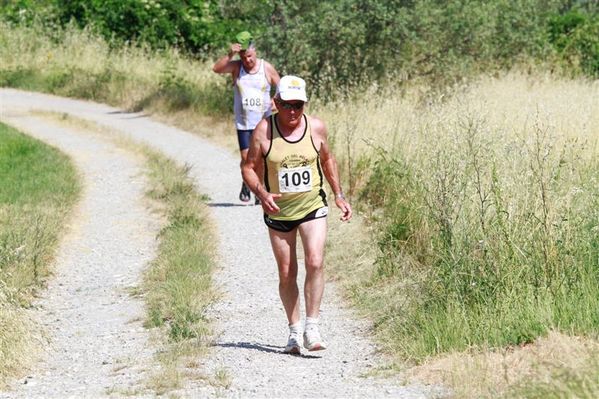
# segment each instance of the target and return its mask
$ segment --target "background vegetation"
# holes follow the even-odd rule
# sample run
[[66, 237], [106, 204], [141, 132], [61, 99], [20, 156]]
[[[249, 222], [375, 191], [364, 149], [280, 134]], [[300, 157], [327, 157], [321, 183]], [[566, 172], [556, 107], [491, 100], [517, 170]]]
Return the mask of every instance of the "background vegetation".
[[313, 86], [313, 93], [321, 98], [330, 98], [351, 88], [398, 77], [404, 80], [418, 77], [437, 84], [451, 83], [480, 72], [510, 67], [519, 63], [531, 64], [546, 63], [564, 69], [566, 73], [599, 76], [599, 19], [597, 2], [590, 0], [460, 0], [449, 2], [438, 0], [345, 0], [330, 2], [307, 0], [302, 2], [265, 0], [250, 2], [239, 1], [193, 0], [182, 2], [171, 0], [96, 0], [92, 1], [76, 0], [2, 0], [0, 15], [12, 24], [44, 27], [49, 35], [60, 39], [60, 31], [72, 25], [89, 29], [109, 42], [111, 48], [120, 48], [125, 43], [156, 49], [176, 48], [193, 58], [208, 59], [225, 52], [235, 33], [246, 28], [257, 36], [259, 49], [281, 72], [302, 75]]

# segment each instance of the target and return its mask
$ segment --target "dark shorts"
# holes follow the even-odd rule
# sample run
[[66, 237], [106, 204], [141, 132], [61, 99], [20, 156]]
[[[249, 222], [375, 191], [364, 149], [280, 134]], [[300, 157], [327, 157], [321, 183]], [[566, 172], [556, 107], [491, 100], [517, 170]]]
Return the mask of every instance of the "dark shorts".
[[237, 130], [238, 141], [240, 150], [245, 150], [249, 148], [251, 134], [252, 134], [253, 130]]
[[270, 228], [282, 232], [290, 232], [297, 228], [301, 223], [315, 219], [326, 217], [328, 213], [328, 207], [324, 206], [313, 211], [304, 217], [298, 220], [290, 221], [284, 221], [271, 219], [268, 214], [264, 214], [264, 218], [265, 224]]

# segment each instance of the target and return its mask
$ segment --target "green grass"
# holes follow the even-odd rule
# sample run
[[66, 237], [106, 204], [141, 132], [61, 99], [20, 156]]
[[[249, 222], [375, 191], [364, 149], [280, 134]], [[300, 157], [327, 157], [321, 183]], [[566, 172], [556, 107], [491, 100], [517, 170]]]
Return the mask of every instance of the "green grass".
[[[408, 357], [421, 360], [431, 355], [466, 349], [472, 346], [495, 347], [528, 343], [552, 329], [575, 334], [596, 336], [599, 329], [599, 316], [596, 311], [599, 301], [599, 253], [596, 246], [598, 179], [597, 164], [585, 152], [584, 146], [569, 144], [558, 150], [551, 139], [538, 137], [523, 143], [505, 143], [506, 147], [518, 146], [523, 150], [518, 159], [497, 151], [493, 144], [483, 142], [471, 143], [489, 134], [482, 129], [474, 132], [479, 137], [473, 138], [460, 124], [440, 127], [451, 141], [438, 138], [444, 148], [427, 150], [430, 157], [421, 165], [396, 164], [398, 168], [389, 168], [384, 160], [378, 165], [365, 194], [383, 188], [389, 192], [384, 203], [370, 202], [384, 208], [379, 243], [382, 255], [377, 262], [372, 284], [396, 279], [415, 282], [406, 300], [398, 300], [397, 316], [380, 325], [397, 351]], [[395, 185], [380, 183], [379, 179], [395, 181]], [[394, 153], [390, 156], [400, 160], [404, 154]]]
[[5, 125], [0, 124], [0, 215], [0, 386], [4, 383], [6, 378], [20, 369], [32, 356], [27, 352], [34, 341], [35, 329], [21, 310], [30, 305], [33, 293], [38, 289], [50, 272], [48, 266], [53, 256], [69, 212], [80, 193], [80, 183], [75, 169], [68, 158], [56, 150]]
[[48, 261], [52, 256], [65, 218], [78, 196], [80, 189], [77, 173], [69, 159], [57, 151], [4, 125], [0, 125], [0, 173], [2, 180], [0, 187], [0, 211], [5, 216], [0, 219], [0, 277], [11, 287], [15, 288], [19, 297], [25, 300], [29, 291], [36, 288], [48, 272], [46, 268]]
[[147, 327], [156, 327], [163, 330], [167, 338], [168, 356], [162, 356], [164, 367], [171, 371], [156, 378], [157, 385], [155, 389], [164, 392], [181, 384], [181, 366], [186, 360], [204, 351], [211, 336], [210, 321], [206, 315], [206, 308], [216, 300], [217, 293], [212, 284], [212, 276], [215, 265], [216, 244], [212, 227], [208, 219], [208, 212], [205, 203], [206, 198], [197, 193], [188, 174], [188, 168], [177, 166], [174, 162], [155, 152], [146, 149], [148, 172], [152, 189], [148, 192], [149, 197], [158, 202], [160, 211], [167, 221], [160, 233], [158, 254], [145, 276], [144, 289], [148, 311]]
[[75, 173], [67, 158], [63, 156], [57, 151], [32, 139], [28, 138], [5, 126], [2, 125], [0, 147], [0, 173], [2, 177], [2, 185], [0, 185], [0, 204], [20, 206], [52, 203], [54, 205], [61, 202], [66, 198], [73, 198], [79, 188], [75, 183]]
[[205, 236], [211, 228], [208, 222], [204, 198], [196, 193], [185, 167], [179, 167], [173, 162], [157, 154], [150, 154], [148, 160], [151, 181], [154, 188], [149, 192], [150, 197], [161, 202], [164, 215], [167, 219], [167, 224], [160, 233], [159, 254], [147, 276], [149, 311], [149, 321], [152, 326], [167, 326], [169, 337], [174, 341], [192, 338], [203, 339], [207, 334], [207, 321], [204, 314], [205, 307], [214, 300], [214, 292], [211, 286], [211, 274], [214, 264], [215, 242]]

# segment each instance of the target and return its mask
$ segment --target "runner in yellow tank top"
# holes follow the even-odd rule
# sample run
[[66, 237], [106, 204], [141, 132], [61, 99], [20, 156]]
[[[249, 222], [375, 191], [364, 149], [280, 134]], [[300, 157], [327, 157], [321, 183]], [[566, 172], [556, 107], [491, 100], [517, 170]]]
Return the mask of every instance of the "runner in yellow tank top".
[[[322, 296], [324, 291], [324, 249], [327, 229], [326, 216], [328, 212], [325, 194], [322, 188], [324, 175], [335, 196], [335, 204], [341, 211], [341, 221], [351, 220], [352, 211], [341, 190], [336, 161], [329, 147], [325, 125], [320, 119], [302, 114], [307, 99], [304, 80], [294, 76], [284, 76], [279, 82], [275, 102], [279, 111], [276, 115], [262, 120], [253, 131], [247, 158], [242, 167], [242, 174], [245, 182], [260, 200], [279, 272], [279, 293], [285, 309], [289, 326], [289, 336], [284, 352], [294, 354], [300, 354], [299, 338], [301, 334], [299, 290], [297, 282], [298, 268], [296, 249], [298, 232], [302, 242], [306, 275], [304, 287], [306, 320], [303, 335], [303, 346], [310, 351], [326, 349], [326, 344], [320, 334], [318, 326]], [[258, 177], [264, 167], [264, 187]]]
[[270, 126], [272, 130], [270, 147], [265, 156], [265, 181], [266, 191], [282, 195], [276, 202], [280, 209], [277, 214], [268, 216], [271, 220], [291, 221], [300, 220], [310, 213], [320, 208], [326, 207], [326, 196], [322, 186], [323, 177], [320, 162], [319, 153], [314, 146], [310, 125], [306, 115], [303, 115], [304, 128], [299, 139], [294, 141], [282, 136], [279, 130], [276, 118], [271, 116]]

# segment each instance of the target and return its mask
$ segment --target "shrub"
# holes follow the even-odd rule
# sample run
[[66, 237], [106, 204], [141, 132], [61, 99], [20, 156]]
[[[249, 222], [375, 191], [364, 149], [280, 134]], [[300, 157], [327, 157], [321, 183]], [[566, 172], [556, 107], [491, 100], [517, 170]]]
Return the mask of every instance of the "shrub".
[[582, 10], [574, 9], [562, 15], [556, 15], [550, 20], [549, 29], [549, 40], [563, 60], [572, 68], [594, 77], [599, 77], [599, 14], [595, 13], [588, 13]]
[[148, 44], [155, 48], [161, 48], [171, 46], [179, 46], [201, 55], [206, 51], [225, 42], [231, 30], [220, 17], [218, 2], [194, 0], [186, 2], [183, 6], [180, 1], [172, 0], [95, 0], [91, 1], [77, 0], [57, 0], [58, 16], [63, 25], [73, 20], [82, 27], [89, 25], [95, 26], [99, 33], [107, 39], [116, 39], [120, 41], [130, 41]]

